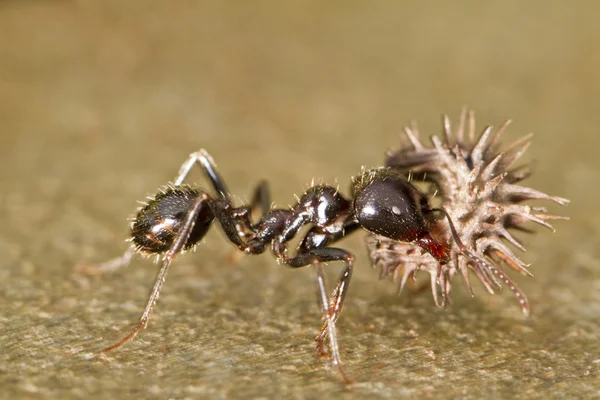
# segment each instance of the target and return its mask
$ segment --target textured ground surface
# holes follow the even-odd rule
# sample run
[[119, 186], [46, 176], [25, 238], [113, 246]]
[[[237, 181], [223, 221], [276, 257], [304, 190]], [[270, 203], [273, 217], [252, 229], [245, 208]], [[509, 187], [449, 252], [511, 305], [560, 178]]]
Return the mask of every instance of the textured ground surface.
[[[302, 2], [303, 6], [283, 6], [277, 1], [241, 5], [192, 2], [81, 1], [7, 1], [0, 3], [0, 392], [3, 398], [331, 398], [473, 398], [585, 398], [600, 397], [600, 214], [598, 210], [600, 98], [599, 9], [564, 2], [458, 3], [380, 2], [374, 5], [342, 2]], [[480, 123], [497, 124], [509, 117], [515, 120], [505, 140], [512, 140], [532, 130], [537, 134], [528, 159], [537, 161], [531, 186], [573, 200], [568, 209], [550, 206], [552, 211], [569, 215], [571, 222], [558, 221], [555, 235], [545, 231], [525, 238], [536, 279], [516, 278], [532, 302], [532, 316], [525, 321], [508, 293], [489, 297], [480, 286], [473, 301], [457, 280], [452, 308], [436, 310], [428, 293], [395, 296], [392, 282], [379, 282], [368, 262], [360, 233], [342, 244], [357, 253], [358, 265], [339, 328], [342, 353], [348, 373], [360, 383], [346, 389], [327, 363], [314, 357], [312, 339], [320, 323], [312, 271], [280, 268], [269, 255], [230, 261], [231, 247], [216, 228], [197, 252], [176, 260], [148, 330], [106, 362], [93, 357], [95, 351], [120, 337], [138, 318], [155, 275], [156, 266], [144, 259], [112, 275], [91, 277], [73, 271], [77, 262], [107, 259], [123, 251], [127, 219], [141, 199], [172, 178], [187, 154], [203, 146], [210, 150], [234, 193], [244, 199], [259, 178], [269, 178], [276, 203], [287, 206], [314, 176], [343, 186], [361, 167], [381, 164], [385, 148], [398, 144], [397, 133], [411, 119], [417, 119], [424, 133], [439, 133], [441, 112], [456, 116], [464, 103], [476, 109]]]

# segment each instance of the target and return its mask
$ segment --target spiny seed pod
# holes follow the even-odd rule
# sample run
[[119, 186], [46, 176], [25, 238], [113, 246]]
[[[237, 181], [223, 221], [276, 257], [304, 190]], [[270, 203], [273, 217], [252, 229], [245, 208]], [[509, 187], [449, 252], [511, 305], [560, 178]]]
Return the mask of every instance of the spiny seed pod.
[[[450, 246], [449, 262], [441, 263], [417, 244], [395, 241], [379, 235], [371, 234], [366, 237], [366, 242], [374, 265], [381, 267], [381, 278], [392, 276], [394, 280], [399, 280], [399, 294], [409, 279], [413, 279], [417, 271], [429, 272], [434, 302], [439, 306], [444, 306], [449, 299], [452, 279], [457, 272], [461, 274], [469, 291], [473, 295], [469, 275], [470, 270], [479, 278], [491, 295], [505, 285], [514, 293], [524, 314], [529, 314], [529, 305], [525, 296], [502, 268], [507, 266], [525, 275], [532, 276], [527, 266], [513, 252], [507, 243], [524, 252], [524, 247], [508, 230], [529, 231], [523, 224], [528, 220], [554, 230], [547, 220], [568, 218], [547, 214], [545, 208], [521, 204], [528, 200], [549, 200], [564, 206], [570, 201], [517, 184], [530, 175], [531, 171], [527, 165], [513, 167], [514, 163], [524, 154], [530, 144], [531, 134], [525, 136], [498, 152], [498, 139], [511, 121], [506, 121], [497, 131], [488, 126], [478, 137], [476, 133], [474, 112], [463, 109], [456, 131], [452, 131], [448, 117], [444, 116], [443, 139], [437, 136], [431, 138], [433, 146], [429, 147], [422, 143], [415, 125], [403, 131], [411, 144], [398, 150], [388, 150], [386, 163], [388, 167], [397, 169], [416, 182], [422, 181], [435, 196], [452, 221], [459, 240], [453, 240], [453, 233], [446, 223], [438, 236], [446, 237]], [[475, 258], [485, 262], [474, 262]]]

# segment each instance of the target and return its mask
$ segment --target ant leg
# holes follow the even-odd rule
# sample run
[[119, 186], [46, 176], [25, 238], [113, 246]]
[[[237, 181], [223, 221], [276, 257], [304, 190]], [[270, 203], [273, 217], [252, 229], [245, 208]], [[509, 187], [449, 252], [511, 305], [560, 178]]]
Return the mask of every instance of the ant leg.
[[266, 181], [260, 181], [255, 190], [252, 205], [233, 208], [229, 192], [223, 179], [218, 172], [216, 165], [213, 159], [205, 149], [202, 149], [197, 152], [190, 154], [189, 158], [181, 166], [177, 177], [174, 182], [174, 185], [181, 185], [189, 173], [194, 164], [198, 163], [208, 177], [218, 194], [218, 198], [215, 202], [211, 204], [211, 208], [216, 217], [219, 221], [229, 240], [237, 246], [241, 251], [247, 251], [247, 246], [242, 238], [253, 233], [252, 224], [250, 220], [250, 214], [252, 209], [260, 205], [264, 215], [270, 208], [270, 198], [268, 190], [268, 185]]
[[[253, 221], [259, 220], [268, 213], [271, 207], [270, 195], [267, 181], [261, 180], [255, 188], [251, 202], [249, 206], [244, 206], [234, 209], [234, 217], [240, 221], [238, 222], [240, 236], [248, 237], [252, 238], [255, 234], [253, 227]], [[232, 249], [228, 256], [228, 262], [232, 264], [238, 261], [244, 255], [235, 249]]]
[[269, 190], [267, 181], [261, 180], [257, 185], [254, 190], [253, 196], [250, 205], [245, 205], [231, 209], [230, 212], [231, 217], [237, 221], [241, 228], [245, 228], [246, 234], [250, 233], [254, 233], [252, 220], [254, 214], [260, 211], [260, 218], [269, 212], [271, 207]]
[[128, 335], [118, 342], [101, 350], [100, 353], [103, 354], [120, 348], [135, 337], [139, 332], [147, 326], [150, 314], [152, 309], [159, 297], [160, 291], [165, 280], [169, 268], [174, 258], [183, 248], [188, 239], [201, 208], [204, 203], [211, 200], [208, 194], [202, 193], [194, 202], [187, 214], [180, 229], [175, 237], [171, 246], [163, 257], [163, 264], [157, 277], [146, 306], [139, 323], [136, 326]]
[[132, 259], [135, 252], [134, 247], [130, 247], [125, 250], [124, 254], [120, 256], [110, 260], [97, 264], [88, 265], [84, 264], [80, 264], [76, 266], [76, 271], [84, 272], [90, 275], [96, 275], [114, 271], [121, 268], [128, 266]]
[[249, 206], [245, 205], [237, 208], [232, 211], [234, 218], [239, 219], [240, 225], [247, 230], [246, 234], [254, 234], [254, 230], [252, 229], [254, 225], [252, 221], [255, 218], [254, 215], [260, 212], [258, 220], [268, 213], [271, 207], [269, 190], [267, 181], [261, 180], [255, 188], [251, 202]]
[[271, 203], [268, 182], [264, 180], [261, 180], [256, 187], [253, 196], [251, 203], [251, 208], [254, 212], [259, 206], [261, 213], [261, 217], [267, 213], [271, 207]]
[[257, 225], [253, 224], [252, 219], [252, 211], [260, 206], [262, 213], [261, 217], [269, 213], [270, 209], [270, 197], [267, 182], [263, 180], [259, 182], [254, 192], [251, 204], [238, 207], [232, 207], [231, 202], [227, 199], [217, 199], [209, 204], [214, 215], [220, 224], [229, 241], [236, 245], [240, 251], [250, 254], [259, 254], [263, 253], [266, 242], [264, 238], [257, 238]]
[[337, 366], [339, 372], [346, 384], [352, 383], [345, 373], [342, 364], [339, 352], [335, 327], [335, 320], [329, 303], [323, 270], [323, 265], [319, 262], [314, 264], [317, 272], [317, 280], [319, 295], [323, 310], [323, 313], [327, 322], [326, 324], [328, 329], [332, 354], [332, 358], [334, 366]]
[[[360, 224], [351, 221], [345, 224], [344, 229], [333, 234], [328, 234], [324, 237], [322, 230], [315, 228], [308, 232], [300, 246], [300, 254], [305, 253], [316, 247], [312, 246], [325, 246], [329, 245], [333, 242], [337, 241], [360, 228]], [[341, 273], [335, 289], [330, 297], [330, 307], [332, 308], [334, 316], [334, 322], [336, 322], [342, 310], [343, 303], [345, 298], [352, 272], [352, 263]], [[315, 338], [317, 349], [317, 353], [321, 356], [327, 355], [324, 348], [324, 341], [328, 333], [328, 323], [326, 320], [322, 325], [320, 333]], [[325, 240], [322, 242], [319, 240]]]
[[[296, 268], [312, 264], [319, 263], [319, 267], [317, 269], [318, 274], [322, 267], [320, 263], [334, 261], [344, 261], [346, 266], [339, 278], [337, 286], [329, 300], [324, 289], [324, 279], [321, 274], [318, 278], [323, 306], [325, 321], [321, 328], [320, 334], [316, 336], [315, 340], [317, 344], [317, 352], [321, 355], [325, 354], [323, 342], [325, 338], [329, 335], [331, 352], [334, 365], [337, 365], [344, 380], [349, 382], [342, 369], [337, 342], [335, 335], [335, 323], [340, 315], [352, 275], [354, 260], [354, 255], [342, 249], [325, 247], [308, 249], [290, 259], [284, 260], [284, 262], [292, 267]], [[321, 284], [323, 288], [321, 291]]]
[[190, 171], [194, 164], [198, 163], [207, 176], [220, 198], [230, 200], [229, 192], [225, 184], [223, 179], [220, 175], [217, 170], [216, 164], [211, 156], [205, 149], [202, 149], [197, 152], [192, 153], [186, 161], [181, 166], [177, 177], [174, 182], [176, 186], [181, 185]]
[[[343, 304], [351, 277], [352, 273], [352, 265], [349, 265], [341, 274], [335, 289], [332, 294], [329, 301], [330, 307], [332, 308], [333, 318], [333, 323], [336, 323], [342, 310]], [[324, 347], [324, 341], [329, 331], [328, 326], [329, 322], [327, 319], [323, 324], [319, 333], [315, 338], [317, 353], [321, 356], [325, 356], [326, 354]]]
[[[194, 164], [198, 163], [202, 168], [220, 197], [229, 200], [229, 193], [223, 179], [217, 171], [215, 162], [206, 150], [202, 149], [199, 151], [191, 154], [188, 158], [181, 166], [177, 177], [174, 182], [175, 187], [181, 185], [189, 173]], [[84, 272], [91, 275], [109, 272], [128, 266], [135, 253], [135, 249], [131, 247], [126, 250], [122, 256], [97, 264], [87, 265], [83, 264], [76, 267], [76, 270]]]
[[[336, 323], [341, 312], [351, 278], [352, 274], [353, 261], [346, 265], [346, 267], [342, 272], [338, 280], [336, 287], [331, 295], [329, 302], [333, 316], [333, 322]], [[329, 321], [326, 319], [321, 328], [320, 333], [315, 338], [317, 353], [322, 356], [326, 355], [324, 347], [324, 341], [329, 332], [328, 327]]]

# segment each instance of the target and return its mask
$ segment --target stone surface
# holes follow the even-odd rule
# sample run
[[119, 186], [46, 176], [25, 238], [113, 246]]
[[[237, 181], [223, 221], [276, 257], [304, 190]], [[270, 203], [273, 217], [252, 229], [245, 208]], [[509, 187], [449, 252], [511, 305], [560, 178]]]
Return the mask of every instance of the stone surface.
[[[277, 1], [238, 2], [80, 1], [7, 1], [0, 4], [0, 308], [0, 397], [7, 398], [390, 398], [600, 398], [600, 239], [598, 135], [600, 94], [599, 11], [597, 3], [532, 2], [379, 2], [375, 4], [313, 1], [289, 6]], [[279, 267], [271, 256], [237, 257], [219, 229], [214, 229], [195, 253], [176, 259], [148, 328], [132, 343], [101, 361], [94, 352], [121, 337], [138, 319], [158, 268], [149, 260], [136, 260], [129, 268], [99, 277], [76, 272], [76, 264], [112, 258], [124, 250], [128, 219], [139, 201], [173, 178], [188, 153], [205, 146], [215, 158], [232, 191], [246, 201], [259, 178], [269, 178], [275, 203], [287, 206], [314, 176], [333, 183], [337, 177], [343, 191], [362, 165], [380, 165], [385, 149], [398, 143], [397, 133], [410, 119], [417, 119], [424, 134], [439, 133], [443, 111], [455, 117], [464, 103], [476, 109], [481, 126], [514, 118], [505, 142], [534, 130], [536, 136], [527, 158], [536, 162], [529, 186], [573, 200], [567, 209], [548, 204], [552, 211], [570, 216], [572, 221], [556, 221], [557, 233], [538, 230], [536, 235], [521, 235], [529, 250], [523, 256], [537, 278], [515, 277], [532, 302], [532, 316], [525, 320], [508, 292], [489, 297], [478, 285], [476, 299], [467, 297], [463, 283], [455, 281], [453, 307], [437, 310], [427, 292], [408, 291], [398, 298], [392, 282], [381, 281], [369, 266], [361, 233], [341, 243], [357, 254], [357, 266], [345, 309], [338, 325], [342, 352], [348, 374], [359, 383], [345, 388], [327, 361], [314, 357], [312, 339], [320, 324], [312, 270]], [[192, 180], [205, 184], [200, 172]]]

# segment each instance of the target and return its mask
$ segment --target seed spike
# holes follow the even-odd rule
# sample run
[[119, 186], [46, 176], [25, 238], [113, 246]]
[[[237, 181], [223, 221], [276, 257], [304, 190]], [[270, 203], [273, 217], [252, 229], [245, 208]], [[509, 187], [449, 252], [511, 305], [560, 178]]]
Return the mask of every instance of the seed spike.
[[[446, 114], [442, 118], [442, 133], [431, 138], [431, 144], [419, 141], [416, 134], [411, 135], [413, 145], [387, 155], [389, 164], [407, 174], [410, 169], [420, 178], [427, 174], [422, 183], [429, 186], [422, 193], [429, 193], [439, 189], [439, 206], [430, 210], [445, 212], [450, 224], [446, 224], [436, 218], [436, 234], [447, 241], [449, 259], [442, 261], [428, 253], [415, 243], [403, 243], [376, 236], [384, 248], [386, 241], [394, 242], [394, 246], [376, 250], [371, 248], [371, 256], [396, 276], [400, 291], [413, 274], [421, 270], [429, 273], [431, 281], [431, 291], [437, 305], [442, 306], [450, 301], [451, 281], [456, 274], [460, 274], [471, 296], [473, 292], [470, 280], [471, 271], [492, 295], [506, 285], [518, 300], [522, 311], [527, 315], [530, 306], [524, 295], [500, 267], [502, 263], [523, 275], [532, 276], [527, 264], [515, 255], [516, 250], [525, 251], [525, 246], [513, 234], [513, 230], [532, 232], [526, 223], [530, 221], [551, 229], [550, 221], [565, 218], [548, 214], [544, 207], [525, 204], [525, 202], [542, 200], [564, 205], [568, 203], [567, 199], [553, 196], [521, 185], [521, 181], [533, 173], [531, 163], [516, 166], [530, 146], [533, 134], [524, 135], [499, 152], [501, 138], [512, 121], [507, 119], [496, 130], [489, 127], [477, 133], [474, 112], [463, 107], [457, 124], [452, 131], [451, 121]], [[398, 265], [414, 265], [410, 275], [406, 270], [400, 271]]]
[[447, 145], [450, 146], [452, 142], [451, 137], [452, 139], [451, 125], [450, 120], [447, 114], [443, 114], [443, 132], [445, 139]]
[[500, 236], [504, 237], [507, 240], [513, 245], [523, 252], [526, 252], [526, 249], [519, 240], [518, 240], [507, 230], [503, 227], [501, 227], [498, 232]]
[[523, 186], [519, 185], [510, 184], [504, 183], [502, 187], [498, 189], [499, 194], [508, 200], [508, 199], [523, 200], [540, 199], [545, 200], [549, 200], [561, 205], [567, 205], [570, 201], [561, 197], [551, 196], [547, 194], [537, 190]]
[[465, 169], [463, 170], [468, 170], [469, 167], [466, 160], [462, 150], [461, 148], [457, 143], [452, 150], [456, 156], [456, 161], [460, 164], [460, 168]]
[[504, 173], [499, 175], [498, 175], [485, 183], [485, 186], [484, 193], [488, 196], [495, 192], [498, 186], [508, 174]]
[[424, 148], [419, 139], [418, 138], [418, 134], [416, 134], [414, 130], [409, 127], [404, 127], [404, 132], [407, 137], [413, 146], [415, 150], [420, 151], [422, 151]]
[[513, 163], [522, 157], [527, 150], [531, 144], [530, 140], [519, 147], [519, 148], [506, 152], [506, 156], [505, 156], [503, 161], [502, 166], [504, 170], [508, 169]]
[[469, 175], [469, 176], [468, 180], [471, 185], [478, 181], [480, 171], [483, 165], [483, 161], [478, 161], [474, 166]]
[[545, 220], [541, 218], [540, 219], [538, 215], [530, 214], [522, 214], [522, 216], [530, 220], [531, 221], [543, 226], [547, 228], [553, 232], [554, 233], [555, 232], [555, 228], [550, 224], [546, 222], [545, 221]]
[[439, 301], [438, 295], [437, 284], [437, 278], [435, 274], [430, 274], [430, 279], [432, 292], [435, 304], [439, 307], [442, 307], [442, 305]]
[[511, 252], [505, 253], [497, 249], [494, 249], [494, 254], [499, 257], [499, 258], [513, 269], [524, 275], [531, 277], [535, 276], [527, 269], [529, 265], [524, 264]]
[[464, 262], [460, 262], [458, 261], [458, 257], [456, 257], [455, 260], [455, 265], [458, 265], [461, 273], [463, 277], [463, 280], [471, 296], [471, 297], [475, 297], [470, 280], [469, 275], [467, 264]]
[[493, 286], [495, 282], [491, 281], [489, 277], [482, 271], [484, 271], [480, 266], [476, 265], [472, 267], [472, 271], [473, 270], [488, 292], [488, 293], [493, 294], [492, 295], [496, 293], [495, 288], [494, 290]]
[[508, 126], [512, 123], [512, 119], [508, 119], [500, 126], [492, 136], [489, 142], [489, 144], [487, 150], [489, 151], [493, 149], [497, 144], [499, 139], [505, 131]]
[[447, 165], [452, 165], [454, 161], [455, 163], [456, 158], [451, 157], [450, 153], [448, 149], [444, 147], [441, 141], [438, 136], [432, 136], [432, 141], [442, 161]]
[[398, 286], [397, 294], [400, 295], [403, 291], [406, 284], [411, 275], [415, 272], [414, 271], [413, 269], [404, 268], [403, 274], [400, 282]]
[[457, 141], [458, 144], [462, 144], [464, 141], [464, 133], [465, 121], [467, 112], [467, 108], [468, 107], [464, 106], [461, 108], [460, 119], [459, 117], [459, 122], [456, 133]]
[[495, 174], [496, 168], [503, 157], [505, 153], [500, 153], [488, 164], [484, 170], [481, 175], [481, 179], [485, 180], [489, 180]]
[[475, 128], [475, 115], [473, 110], [468, 111], [468, 127], [469, 125], [468, 131], [468, 135], [470, 143], [473, 144], [475, 141], [475, 137], [476, 133]]
[[488, 126], [483, 132], [479, 140], [473, 149], [471, 153], [471, 157], [474, 163], [477, 163], [483, 160], [483, 155], [485, 150], [487, 146], [488, 140], [493, 129], [493, 126]]

